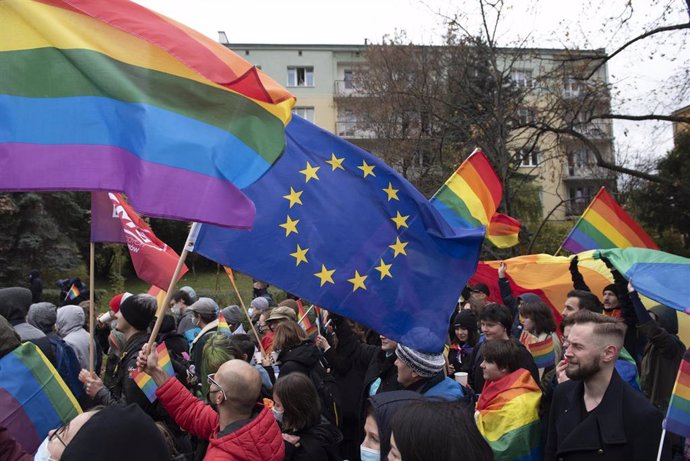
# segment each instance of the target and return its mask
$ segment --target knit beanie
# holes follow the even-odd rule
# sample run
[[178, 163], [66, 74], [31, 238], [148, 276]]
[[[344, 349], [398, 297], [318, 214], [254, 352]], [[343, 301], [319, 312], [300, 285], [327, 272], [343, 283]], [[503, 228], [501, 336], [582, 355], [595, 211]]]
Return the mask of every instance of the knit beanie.
[[126, 406], [117, 405], [104, 408], [92, 416], [78, 431], [65, 449], [60, 459], [64, 461], [79, 460], [119, 461], [124, 459], [131, 461], [169, 460], [170, 455], [163, 436], [152, 419], [136, 404], [130, 404]]
[[269, 302], [265, 297], [261, 296], [254, 298], [249, 305], [258, 311], [263, 311], [267, 310], [269, 306]]
[[47, 302], [40, 302], [31, 305], [27, 317], [27, 322], [47, 334], [53, 331], [57, 318], [57, 308], [54, 304]]
[[138, 294], [127, 298], [120, 306], [120, 313], [132, 327], [139, 331], [146, 331], [149, 325], [152, 321], [156, 313], [156, 307], [157, 303], [155, 298], [146, 294]]
[[607, 291], [609, 291], [613, 292], [616, 296], [617, 297], [619, 297], [618, 290], [617, 286], [614, 284], [610, 284], [603, 288], [602, 294]]
[[221, 311], [225, 320], [226, 320], [228, 324], [237, 324], [241, 323], [242, 319], [242, 314], [239, 306], [235, 305], [231, 305], [226, 307]]
[[421, 377], [425, 378], [432, 377], [443, 370], [445, 363], [444, 357], [442, 353], [426, 353], [414, 350], [399, 343], [396, 352], [397, 357], [406, 365]]
[[478, 324], [477, 319], [473, 312], [470, 310], [465, 309], [460, 311], [455, 317], [454, 326], [457, 327], [459, 326], [469, 331], [478, 331]]

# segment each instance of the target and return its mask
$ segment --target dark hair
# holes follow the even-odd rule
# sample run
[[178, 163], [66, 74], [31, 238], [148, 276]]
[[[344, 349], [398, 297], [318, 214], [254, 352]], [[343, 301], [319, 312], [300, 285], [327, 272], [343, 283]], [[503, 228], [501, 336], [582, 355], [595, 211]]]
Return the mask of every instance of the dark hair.
[[283, 432], [289, 432], [298, 431], [318, 425], [321, 419], [321, 407], [318, 395], [315, 387], [310, 378], [302, 373], [291, 373], [278, 379], [275, 384], [273, 389], [274, 395], [280, 399], [284, 410], [282, 425]]
[[197, 316], [206, 324], [210, 323], [218, 319], [218, 315], [214, 313], [202, 313], [194, 311], [193, 310], [193, 315]]
[[603, 306], [598, 297], [592, 293], [588, 291], [580, 290], [572, 290], [567, 293], [567, 297], [573, 297], [578, 298], [579, 302], [579, 306], [580, 310], [588, 310], [597, 313], [603, 313]]
[[437, 461], [454, 460], [461, 456], [464, 461], [482, 461], [494, 459], [492, 450], [480, 433], [472, 416], [471, 409], [462, 402], [430, 401], [412, 402], [402, 408], [393, 416], [391, 425], [396, 444], [403, 461]]
[[248, 357], [244, 361], [250, 362], [254, 354], [256, 346], [256, 343], [252, 341], [251, 337], [246, 334], [235, 334], [230, 337], [231, 344], [238, 348], [242, 353]]
[[512, 338], [507, 340], [501, 340], [487, 341], [483, 347], [483, 359], [487, 362], [493, 363], [497, 365], [499, 369], [506, 369], [511, 373], [520, 368], [519, 357], [519, 348]]
[[294, 321], [288, 320], [277, 325], [274, 330], [273, 343], [273, 348], [276, 350], [285, 350], [297, 346], [309, 338], [301, 327]]
[[193, 303], [189, 294], [186, 290], [179, 290], [171, 297], [172, 301], [177, 302], [182, 301], [187, 306], [191, 306], [192, 302]]
[[483, 309], [479, 317], [480, 321], [486, 321], [497, 322], [503, 325], [506, 329], [506, 333], [510, 336], [513, 322], [513, 317], [509, 309], [503, 305], [495, 303], [489, 303]]
[[527, 302], [523, 302], [520, 308], [520, 313], [523, 317], [531, 319], [534, 322], [537, 335], [544, 333], [552, 333], [556, 331], [556, 322], [552, 310], [543, 301], [529, 301]]

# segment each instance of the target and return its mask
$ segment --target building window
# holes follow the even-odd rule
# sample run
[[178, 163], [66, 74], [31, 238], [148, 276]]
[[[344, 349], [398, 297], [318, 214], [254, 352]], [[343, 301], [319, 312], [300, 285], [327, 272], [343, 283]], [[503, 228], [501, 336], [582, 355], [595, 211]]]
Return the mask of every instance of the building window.
[[583, 187], [569, 187], [569, 202], [567, 207], [566, 207], [568, 215], [581, 215], [587, 207], [596, 193], [595, 187], [587, 186]]
[[356, 115], [350, 110], [345, 110], [339, 111], [338, 115], [338, 119], [336, 125], [336, 131], [339, 136], [347, 137], [351, 137], [355, 136], [356, 132], [356, 128], [357, 120]]
[[522, 150], [518, 153], [520, 160], [520, 167], [535, 167], [539, 166], [539, 157], [540, 157], [538, 149], [535, 148], [531, 150]]
[[534, 84], [532, 76], [532, 70], [513, 70], [511, 73], [511, 78], [518, 88], [532, 88]]
[[567, 78], [564, 84], [564, 97], [569, 98], [574, 98], [580, 96], [580, 95], [584, 88], [584, 84], [581, 81], [574, 78]]
[[344, 70], [344, 88], [347, 89], [353, 89], [354, 87], [354, 74], [352, 70]]
[[287, 86], [292, 87], [314, 87], [314, 74], [313, 67], [288, 67], [288, 77]]
[[525, 125], [534, 122], [535, 116], [534, 110], [527, 108], [519, 108], [517, 112], [517, 120], [519, 125]]
[[589, 168], [594, 165], [593, 156], [589, 149], [583, 147], [574, 149], [568, 154], [568, 170], [569, 176], [580, 176], [590, 174]]
[[314, 107], [295, 107], [293, 111], [297, 115], [309, 121], [310, 122], [314, 123], [314, 111], [315, 113]]

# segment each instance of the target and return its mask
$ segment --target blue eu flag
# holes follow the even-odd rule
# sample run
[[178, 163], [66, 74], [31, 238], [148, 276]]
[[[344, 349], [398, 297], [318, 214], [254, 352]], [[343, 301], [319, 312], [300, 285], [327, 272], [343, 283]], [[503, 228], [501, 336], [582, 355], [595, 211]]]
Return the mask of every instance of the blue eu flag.
[[367, 152], [300, 118], [294, 116], [286, 131], [287, 147], [282, 156], [260, 180], [242, 190], [256, 205], [257, 213], [253, 229], [245, 232], [203, 224], [196, 241], [195, 251], [217, 262], [270, 283], [332, 311], [346, 316], [414, 349], [430, 352], [442, 351], [446, 338], [449, 318], [462, 288], [475, 270], [485, 229], [454, 230], [416, 189], [391, 168]]

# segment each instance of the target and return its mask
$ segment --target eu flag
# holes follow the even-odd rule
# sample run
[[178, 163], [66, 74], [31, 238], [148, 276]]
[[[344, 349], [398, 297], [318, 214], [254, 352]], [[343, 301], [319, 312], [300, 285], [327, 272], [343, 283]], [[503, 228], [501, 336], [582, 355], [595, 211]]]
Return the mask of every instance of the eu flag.
[[448, 321], [461, 290], [475, 270], [485, 229], [454, 230], [416, 189], [385, 163], [363, 150], [295, 116], [286, 131], [287, 145], [284, 154], [262, 178], [242, 191], [256, 204], [257, 213], [253, 229], [247, 232], [203, 224], [196, 241], [195, 251], [215, 261], [280, 287], [301, 297], [370, 327], [382, 334], [415, 349], [431, 352], [441, 351], [446, 340]]

